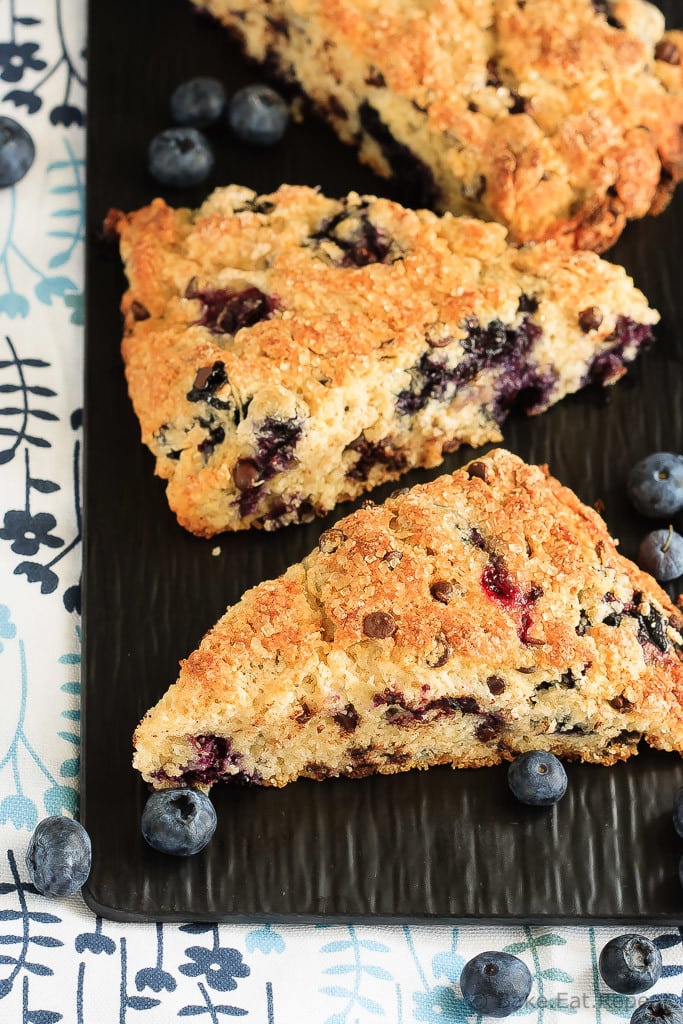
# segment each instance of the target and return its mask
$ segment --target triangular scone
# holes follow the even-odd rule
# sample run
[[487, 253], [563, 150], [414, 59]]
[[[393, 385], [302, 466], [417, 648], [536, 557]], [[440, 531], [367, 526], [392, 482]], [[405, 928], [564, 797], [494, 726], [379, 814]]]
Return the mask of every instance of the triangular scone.
[[624, 271], [589, 253], [566, 253], [551, 243], [520, 249], [508, 244], [501, 226], [408, 209], [387, 200], [352, 194], [339, 201], [309, 188], [286, 186], [265, 197], [234, 185], [215, 192], [198, 211], [173, 210], [160, 200], [132, 215], [112, 214], [108, 224], [118, 232], [130, 287], [123, 299], [126, 329], [123, 348], [129, 391], [147, 444], [156, 457], [156, 472], [168, 481], [167, 500], [183, 526], [202, 536], [256, 526], [269, 529], [312, 518], [415, 466], [435, 466], [458, 445], [501, 441], [500, 425], [511, 408], [537, 413], [589, 382], [613, 383], [646, 342], [658, 317]]
[[[637, 0], [495, 0], [391, 0], [387, 3], [359, 0], [193, 0], [196, 5], [218, 17], [242, 43], [247, 54], [288, 86], [296, 84], [345, 142], [358, 146], [361, 158], [382, 175], [393, 175], [412, 197], [411, 202], [505, 223], [516, 242], [556, 238], [564, 245], [602, 251], [616, 241], [627, 220], [662, 211], [683, 172], [683, 31], [665, 31], [664, 14], [653, 4]], [[680, 2], [665, 5], [681, 29]]]
[[544, 748], [561, 756], [609, 764], [633, 754], [641, 737], [655, 747], [683, 752], [683, 619], [655, 582], [618, 553], [602, 519], [542, 468], [531, 466], [504, 450], [496, 450], [460, 470], [400, 494], [380, 506], [363, 507], [322, 534], [317, 550], [278, 579], [255, 587], [227, 612], [182, 666], [179, 680], [144, 718], [135, 734], [135, 766], [153, 786], [205, 786], [233, 777], [264, 785], [281, 786], [299, 777], [362, 776], [446, 763], [456, 767], [492, 765], [528, 749]]

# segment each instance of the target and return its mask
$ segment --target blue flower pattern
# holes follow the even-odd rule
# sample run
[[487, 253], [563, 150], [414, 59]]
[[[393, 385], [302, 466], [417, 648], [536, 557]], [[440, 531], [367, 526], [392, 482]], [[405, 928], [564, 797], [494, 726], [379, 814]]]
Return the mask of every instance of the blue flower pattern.
[[[44, 814], [76, 814], [80, 737], [80, 487], [81, 423], [80, 397], [60, 384], [55, 353], [32, 326], [48, 309], [76, 349], [83, 320], [82, 261], [85, 224], [82, 128], [85, 124], [84, 49], [70, 43], [65, 19], [77, 13], [63, 0], [0, 0], [0, 111], [21, 121], [39, 140], [37, 164], [42, 157], [51, 214], [39, 253], [22, 227], [31, 222], [31, 175], [0, 196], [5, 204], [0, 229], [0, 661], [4, 719], [0, 731], [0, 834], [9, 841], [0, 846], [0, 1020], [26, 1024], [86, 1023], [103, 1017], [104, 1004], [121, 1024], [140, 1020], [158, 1024], [188, 1016], [212, 1023], [243, 1015], [269, 1024], [309, 1018], [330, 1024], [365, 1024], [369, 1021], [480, 1023], [463, 1000], [458, 981], [464, 962], [486, 945], [511, 951], [525, 959], [535, 978], [531, 1001], [518, 1015], [539, 1024], [554, 1024], [569, 1016], [603, 1023], [630, 1018], [632, 1003], [607, 991], [596, 970], [599, 950], [614, 929], [583, 929], [570, 940], [555, 930], [510, 927], [483, 932], [441, 926], [425, 930], [419, 926], [387, 929], [350, 925], [297, 930], [267, 922], [257, 926], [177, 925], [124, 926], [88, 916], [70, 903], [45, 901], [27, 880], [22, 857], [28, 833]], [[19, 612], [28, 594], [35, 605], [62, 611], [66, 638], [47, 664], [29, 645], [29, 624]], [[29, 711], [31, 693], [45, 694], [45, 667], [54, 680], [49, 694], [59, 720], [47, 760]], [[683, 928], [654, 936], [666, 962], [659, 992], [673, 987], [680, 996], [683, 955]], [[187, 935], [204, 936], [188, 946]]]

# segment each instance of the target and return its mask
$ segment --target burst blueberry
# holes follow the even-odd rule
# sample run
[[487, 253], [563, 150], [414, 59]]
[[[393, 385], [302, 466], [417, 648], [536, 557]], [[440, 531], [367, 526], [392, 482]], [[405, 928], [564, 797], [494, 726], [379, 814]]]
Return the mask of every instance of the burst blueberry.
[[82, 888], [89, 875], [91, 866], [91, 843], [89, 835], [79, 822], [63, 816], [50, 816], [39, 822], [30, 840], [26, 854], [26, 865], [32, 882], [42, 895], [59, 897], [72, 895]]
[[530, 751], [519, 756], [510, 765], [508, 771], [508, 783], [513, 794], [519, 801], [532, 806], [549, 806], [556, 803], [564, 796], [567, 786], [567, 776], [561, 761], [551, 753], [544, 751]]
[[225, 89], [221, 82], [214, 78], [200, 76], [191, 79], [179, 85], [171, 95], [170, 104], [171, 115], [176, 124], [193, 126], [199, 128], [206, 127], [218, 121], [222, 116], [226, 106], [227, 98]]
[[656, 984], [662, 974], [662, 958], [659, 949], [645, 936], [634, 933], [626, 933], [611, 940], [603, 947], [599, 960], [599, 972], [605, 984], [618, 993], [632, 995], [646, 991]]
[[187, 788], [175, 788], [156, 791], [147, 800], [141, 819], [142, 835], [149, 845], [160, 852], [177, 856], [189, 856], [198, 853], [209, 843], [216, 829], [217, 819], [215, 810], [208, 796], [199, 790]]
[[30, 135], [19, 123], [8, 117], [0, 116], [0, 188], [9, 187], [23, 178], [33, 163], [35, 155], [35, 147]]
[[655, 518], [665, 518], [674, 515], [683, 508], [683, 455], [666, 452], [658, 452], [649, 455], [635, 464], [628, 477], [627, 488], [631, 503], [639, 513], [645, 516]]
[[246, 142], [259, 145], [268, 146], [280, 141], [286, 130], [289, 118], [288, 107], [280, 95], [266, 85], [247, 85], [236, 92], [230, 99], [228, 117], [230, 126], [237, 137]]
[[148, 168], [151, 175], [163, 185], [174, 187], [191, 187], [202, 183], [210, 174], [214, 165], [214, 154], [205, 136], [194, 127], [177, 127], [167, 129], [159, 133], [151, 140], [148, 150]]
[[630, 1024], [683, 1024], [683, 1005], [677, 997], [666, 994], [653, 997], [637, 1007], [631, 1017]]
[[683, 575], [683, 537], [670, 527], [666, 529], [659, 529], [647, 534], [641, 543], [638, 552], [637, 560], [640, 567], [650, 574], [656, 579], [663, 582], [674, 580]]
[[521, 1008], [527, 1000], [531, 989], [532, 981], [531, 975], [525, 963], [515, 956], [504, 952], [488, 951], [476, 956], [465, 965], [460, 977], [460, 984], [464, 1000], [475, 1012], [483, 1016], [500, 1018], [508, 1016]]

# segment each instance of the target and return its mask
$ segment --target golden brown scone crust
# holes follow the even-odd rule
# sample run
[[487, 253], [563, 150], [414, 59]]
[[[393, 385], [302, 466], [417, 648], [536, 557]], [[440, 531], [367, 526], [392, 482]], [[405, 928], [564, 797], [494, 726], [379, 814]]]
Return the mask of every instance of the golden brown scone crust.
[[145, 441], [156, 457], [156, 472], [167, 481], [168, 502], [183, 526], [202, 536], [254, 526], [270, 529], [313, 517], [415, 466], [433, 466], [459, 445], [501, 440], [500, 425], [511, 406], [537, 413], [590, 381], [613, 383], [651, 336], [650, 327], [658, 317], [624, 271], [592, 254], [567, 252], [552, 242], [519, 249], [508, 244], [501, 225], [408, 209], [387, 200], [351, 194], [343, 200], [330, 199], [310, 188], [285, 186], [265, 197], [234, 185], [214, 192], [197, 212], [170, 209], [161, 199], [130, 215], [112, 212], [107, 227], [118, 234], [130, 287], [121, 302], [126, 324], [122, 349], [130, 393]]
[[247, 53], [290, 82], [296, 82], [344, 140], [360, 145], [360, 156], [381, 174], [411, 175], [423, 193], [418, 203], [503, 222], [516, 242], [554, 238], [565, 246], [603, 251], [617, 239], [627, 220], [662, 211], [683, 172], [683, 32], [666, 32], [661, 11], [642, 0], [499, 0], [282, 0], [245, 3], [240, 0], [194, 0], [239, 36]]
[[140, 723], [135, 736], [135, 766], [155, 787], [182, 783], [209, 787], [217, 779], [236, 777], [260, 784], [281, 786], [298, 777], [357, 776], [446, 763], [458, 767], [496, 764], [528, 749], [547, 749], [561, 756], [608, 764], [633, 755], [641, 738], [659, 749], [683, 752], [683, 618], [652, 579], [619, 554], [600, 516], [548, 474], [500, 448], [454, 472], [348, 516], [322, 535], [317, 549], [283, 576], [252, 589], [223, 616], [181, 667], [179, 679]]

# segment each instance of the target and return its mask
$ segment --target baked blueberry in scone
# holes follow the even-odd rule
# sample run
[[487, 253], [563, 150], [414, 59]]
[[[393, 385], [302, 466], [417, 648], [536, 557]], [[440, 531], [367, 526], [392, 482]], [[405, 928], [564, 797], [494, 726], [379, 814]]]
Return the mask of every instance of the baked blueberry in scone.
[[496, 0], [390, 0], [195, 0], [197, 6], [214, 14], [242, 43], [246, 53], [283, 81], [301, 89], [344, 141], [358, 145], [361, 158], [382, 175], [393, 175], [406, 189], [410, 203], [501, 221], [516, 242], [554, 238], [565, 246], [603, 251], [617, 239], [627, 220], [662, 211], [683, 172], [683, 31], [666, 31], [662, 12], [642, 0]]
[[125, 317], [123, 352], [130, 395], [174, 513], [185, 528], [203, 536], [255, 526], [269, 529], [309, 519], [415, 466], [435, 466], [458, 445], [502, 440], [500, 426], [511, 408], [535, 414], [589, 382], [612, 383], [649, 340], [658, 316], [624, 271], [591, 253], [570, 253], [551, 242], [520, 248], [509, 245], [501, 225], [408, 209], [388, 200], [352, 194], [338, 201], [307, 187], [284, 186], [266, 197], [235, 186], [217, 190], [197, 212], [170, 209], [161, 199], [132, 214], [110, 213], [107, 226], [117, 231], [130, 286], [121, 303]]
[[350, 514], [320, 536], [317, 549], [277, 579], [249, 590], [219, 621], [181, 667], [179, 679], [143, 719], [135, 735], [135, 766], [155, 788], [181, 784], [204, 787], [229, 779], [279, 787], [297, 778], [357, 777], [446, 764], [456, 767], [492, 765], [537, 748], [564, 757], [609, 765], [634, 754], [641, 738], [656, 748], [683, 752], [683, 618], [656, 583], [619, 553], [601, 517], [540, 467], [531, 466], [500, 448], [457, 471]]

